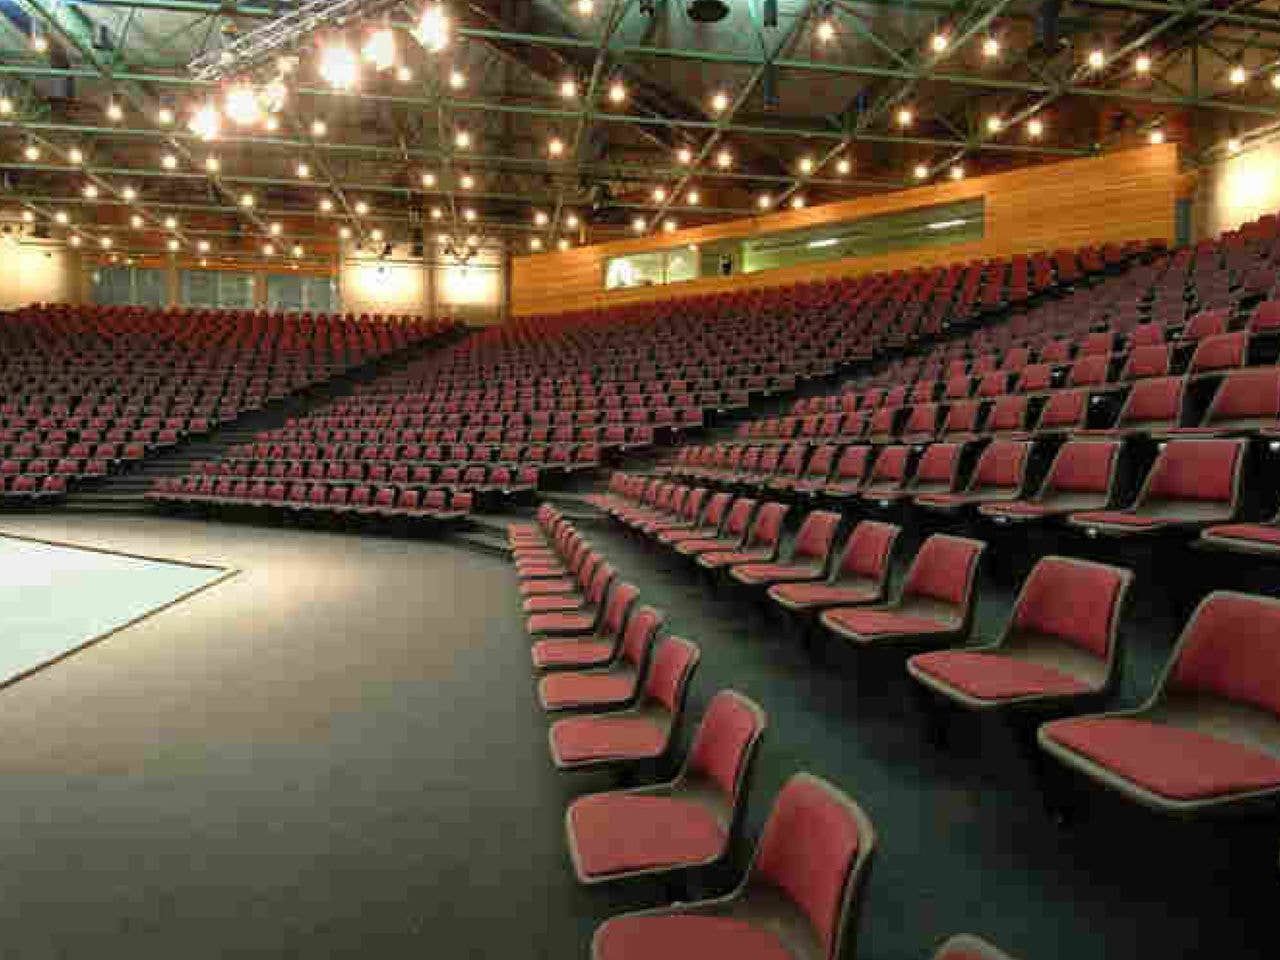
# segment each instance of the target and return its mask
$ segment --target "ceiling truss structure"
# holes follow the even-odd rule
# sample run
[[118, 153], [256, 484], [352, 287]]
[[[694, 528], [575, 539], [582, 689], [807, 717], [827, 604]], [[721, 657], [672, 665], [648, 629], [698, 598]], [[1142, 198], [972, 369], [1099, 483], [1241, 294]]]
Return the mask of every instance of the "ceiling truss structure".
[[[893, 190], [962, 169], [982, 172], [1093, 153], [1168, 132], [1195, 163], [1274, 127], [1280, 110], [1280, 2], [1276, 0], [875, 0], [779, 0], [777, 21], [765, 17], [763, 0], [730, 0], [731, 17], [715, 26], [691, 22], [684, 0], [595, 0], [586, 16], [579, 0], [443, 0], [455, 27], [449, 49], [433, 56], [401, 39], [402, 77], [374, 77], [355, 94], [332, 90], [303, 64], [277, 131], [227, 129], [212, 143], [188, 131], [185, 120], [194, 106], [221, 96], [226, 82], [192, 76], [185, 65], [292, 9], [295, 4], [200, 0], [0, 0], [0, 173], [11, 204], [114, 254], [176, 251], [264, 260], [292, 251], [301, 265], [331, 264], [353, 245], [423, 256], [431, 249], [526, 249], [656, 230], [754, 214], [763, 207], [828, 201]], [[424, 0], [389, 8], [399, 31], [411, 25]], [[608, 95], [616, 83], [627, 91], [621, 103]]]

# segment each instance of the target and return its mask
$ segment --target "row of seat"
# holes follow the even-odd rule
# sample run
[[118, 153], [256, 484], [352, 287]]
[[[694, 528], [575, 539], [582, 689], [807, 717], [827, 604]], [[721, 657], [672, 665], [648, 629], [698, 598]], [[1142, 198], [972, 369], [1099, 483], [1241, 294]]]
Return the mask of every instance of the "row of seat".
[[[779, 544], [736, 535], [682, 511], [658, 510], [618, 492], [592, 501], [627, 526], [717, 571], [861, 650], [879, 649], [903, 651], [908, 673], [930, 693], [957, 707], [985, 711], [1023, 711], [1035, 721], [1056, 716], [1036, 729], [1037, 742], [1046, 754], [1104, 787], [1156, 809], [1185, 813], [1238, 809], [1257, 812], [1280, 794], [1280, 600], [1230, 591], [1214, 591], [1200, 602], [1178, 639], [1154, 690], [1139, 709], [1069, 716], [1078, 710], [1103, 706], [1117, 683], [1119, 624], [1133, 575], [1123, 568], [1062, 556], [1042, 556], [1026, 577], [1003, 627], [994, 636], [971, 637], [978, 565], [987, 547], [984, 542], [941, 534], [929, 535], [911, 560], [897, 595], [886, 600], [887, 563], [900, 529], [874, 520], [856, 524], [842, 551], [835, 547], [839, 514], [811, 511], [801, 525], [788, 556], [779, 562]], [[766, 503], [757, 510], [754, 532], [766, 510], [770, 529], [786, 507]], [[739, 499], [726, 512], [751, 515], [755, 502]]]
[[[723, 690], [711, 698], [685, 755], [669, 779], [658, 778], [660, 757], [674, 761], [674, 742], [701, 653], [695, 644], [671, 635], [662, 636], [663, 614], [639, 602], [639, 591], [619, 579], [610, 566], [554, 508], [542, 506], [533, 523], [513, 523], [507, 530], [532, 639], [540, 705], [556, 718], [548, 732], [552, 761], [562, 770], [645, 767], [656, 779], [634, 788], [582, 795], [570, 802], [565, 819], [569, 859], [580, 883], [597, 884], [641, 876], [686, 875], [726, 861], [742, 826], [747, 788], [767, 722], [765, 712], [742, 694]], [[877, 841], [872, 821], [857, 803], [830, 783], [807, 773], [792, 775], [777, 795], [745, 877], [730, 895], [607, 919], [592, 936], [592, 956], [598, 960], [637, 960], [659, 956], [739, 955], [748, 957], [835, 958], [854, 954], [856, 926]], [[1005, 956], [975, 936], [950, 938], [934, 956], [952, 959]]]

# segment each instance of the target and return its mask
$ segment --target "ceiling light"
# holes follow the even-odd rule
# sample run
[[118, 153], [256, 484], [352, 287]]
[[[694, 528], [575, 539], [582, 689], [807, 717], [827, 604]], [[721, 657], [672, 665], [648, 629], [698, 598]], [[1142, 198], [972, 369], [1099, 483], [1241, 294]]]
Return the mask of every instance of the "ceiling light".
[[379, 228], [375, 228], [371, 230], [370, 235], [371, 239], [376, 242], [381, 242], [384, 238], [384, 232]]
[[432, 188], [436, 186], [437, 182], [437, 178], [435, 174], [431, 172], [424, 172], [421, 176], [421, 183], [424, 188]]
[[833, 22], [829, 19], [823, 19], [818, 24], [816, 30], [816, 35], [819, 41], [826, 43], [832, 41], [836, 35], [836, 30]]
[[794, 209], [800, 209], [805, 208], [806, 202], [803, 196], [797, 195], [791, 199], [791, 207]]
[[[210, 156], [206, 158], [204, 166], [208, 172], [215, 173], [220, 170], [220, 162], [218, 158], [214, 156]], [[176, 167], [176, 157], [174, 165]]]
[[234, 123], [240, 126], [246, 126], [255, 124], [262, 118], [262, 110], [255, 90], [246, 84], [238, 84], [228, 89], [224, 103], [225, 115]]
[[77, 165], [83, 162], [84, 156], [80, 149], [73, 147], [68, 151], [68, 159], [71, 164], [75, 164]]
[[0, 115], [7, 115], [12, 113], [14, 109], [13, 101], [8, 97], [0, 97]]
[[131, 186], [125, 186], [122, 191], [122, 197], [127, 201], [132, 201], [136, 199], [137, 195], [137, 191]]
[[397, 69], [396, 75], [399, 83], [409, 83], [413, 78], [413, 72], [409, 67], [401, 65]]
[[83, 188], [83, 195], [89, 199], [94, 199], [98, 197], [99, 193], [98, 187], [94, 184], [90, 183]]
[[565, 226], [569, 229], [576, 229], [579, 225], [579, 219], [576, 214], [569, 212], [565, 218]]
[[133, 214], [130, 219], [131, 226], [135, 229], [139, 229], [144, 225], [144, 220], [142, 216], [138, 214]]
[[67, 213], [63, 211], [57, 211], [54, 216], [55, 221], [60, 225], [66, 225], [69, 221], [69, 217]]
[[989, 133], [999, 133], [1003, 127], [1004, 123], [1002, 118], [995, 115], [987, 117], [986, 126]]
[[455, 68], [450, 71], [449, 80], [449, 85], [452, 89], [457, 90], [463, 89], [466, 85], [466, 77], [464, 73]]
[[1135, 58], [1134, 65], [1135, 72], [1141, 75], [1145, 75], [1149, 73], [1152, 67], [1152, 58], [1146, 54], [1140, 54]]
[[33, 24], [30, 39], [30, 45], [32, 50], [38, 53], [45, 53], [48, 49], [48, 41], [44, 33], [37, 30]]
[[157, 112], [156, 120], [159, 125], [164, 126], [168, 126], [172, 124], [175, 118], [172, 110], [166, 107], [162, 107]]
[[1038, 118], [1031, 118], [1028, 122], [1026, 128], [1028, 136], [1034, 139], [1038, 139], [1043, 135], [1044, 129], [1044, 123]]
[[1244, 84], [1247, 79], [1247, 73], [1243, 65], [1236, 65], [1229, 71], [1229, 80], [1232, 85], [1239, 86]]
[[641, 217], [634, 217], [632, 223], [632, 230], [636, 233], [643, 233], [646, 229], [646, 221]]
[[317, 67], [320, 77], [333, 89], [342, 91], [354, 89], [358, 78], [358, 61], [350, 48], [340, 43], [336, 43], [321, 50]]
[[718, 167], [722, 169], [727, 169], [733, 165], [733, 154], [728, 150], [721, 150], [717, 155], [716, 162]]
[[837, 172], [841, 175], [848, 175], [852, 169], [852, 162], [847, 158], [841, 158], [837, 164]]
[[275, 251], [274, 245], [269, 243], [263, 245], [262, 250], [262, 254], [269, 256], [273, 255]]
[[1152, 129], [1148, 135], [1148, 139], [1151, 144], [1156, 145], [1164, 143], [1165, 139], [1165, 135], [1162, 129], [1157, 127]]
[[28, 161], [33, 162], [39, 160], [41, 155], [41, 151], [39, 147], [34, 144], [29, 144], [24, 151], [24, 156]]
[[811, 158], [806, 156], [801, 158], [798, 163], [798, 166], [802, 174], [807, 174], [811, 173], [814, 167], [814, 162]]
[[561, 81], [559, 89], [560, 94], [563, 98], [570, 99], [577, 97], [577, 84], [575, 79], [571, 78], [567, 78]]
[[687, 165], [691, 163], [693, 159], [693, 151], [688, 147], [680, 147], [676, 153], [676, 157], [678, 164]]
[[963, 166], [960, 165], [951, 166], [950, 173], [951, 179], [959, 181], [964, 178], [965, 172]]
[[291, 252], [294, 257], [302, 257], [304, 253], [304, 249], [302, 245], [296, 243], [292, 248]]
[[22, 215], [23, 221], [29, 224], [34, 222], [35, 218], [35, 214], [30, 210], [23, 210]]
[[207, 142], [214, 139], [219, 135], [221, 119], [219, 112], [212, 104], [205, 104], [197, 109], [188, 124], [190, 131]]
[[711, 99], [711, 107], [713, 112], [720, 113], [727, 109], [730, 101], [728, 95], [721, 91], [715, 93]]
[[459, 179], [460, 187], [465, 190], [469, 190], [475, 188], [475, 178], [469, 174], [465, 174]]
[[319, 207], [321, 211], [327, 213], [332, 211], [334, 206], [332, 199], [328, 197], [322, 197], [319, 202]]
[[199, 240], [197, 246], [200, 253], [208, 252], [210, 248], [210, 243], [206, 240]]
[[123, 108], [117, 103], [112, 101], [107, 104], [106, 112], [108, 119], [114, 122], [120, 122], [123, 118]]
[[351, 231], [349, 227], [345, 226], [341, 226], [338, 231], [340, 239], [349, 239], [351, 236]]
[[454, 144], [459, 149], [468, 149], [472, 143], [472, 137], [468, 130], [458, 130], [455, 135]]
[[1274, 89], [1280, 90], [1280, 72], [1274, 73], [1271, 78], [1271, 84]]
[[430, 3], [423, 11], [416, 32], [416, 37], [423, 47], [430, 52], [439, 52], [447, 47], [449, 42], [449, 23], [441, 3]]
[[180, 247], [180, 242], [176, 238], [169, 240], [167, 245], [168, 249], [172, 252], [177, 252]]
[[177, 220], [171, 216], [165, 219], [164, 226], [171, 231], [177, 229]]
[[593, 0], [576, 0], [576, 9], [579, 14], [585, 16], [590, 15], [594, 9], [594, 5]]
[[690, 189], [686, 195], [686, 203], [691, 206], [697, 206], [700, 202], [700, 194], [698, 190], [694, 189]]
[[566, 251], [571, 247], [570, 241], [566, 238], [560, 238], [557, 243], [557, 247], [562, 252]]
[[439, 220], [443, 217], [443, 213], [442, 209], [438, 207], [431, 208], [430, 215], [431, 219], [435, 220]]
[[553, 137], [548, 144], [548, 153], [553, 157], [559, 157], [563, 155], [565, 147], [564, 141], [557, 137]]
[[272, 236], [280, 236], [282, 233], [282, 224], [278, 222], [272, 222], [269, 226], [269, 231]]
[[373, 66], [376, 71], [381, 72], [386, 70], [393, 66], [396, 58], [396, 50], [394, 34], [390, 28], [384, 26], [376, 29], [369, 34], [361, 50], [362, 57]]
[[278, 130], [279, 122], [275, 116], [269, 115], [264, 119], [264, 129], [268, 132], [274, 132]]
[[255, 204], [255, 197], [250, 193], [245, 193], [240, 198], [240, 205], [245, 208], [252, 208]]
[[547, 213], [541, 210], [539, 210], [534, 213], [533, 219], [535, 224], [539, 226], [543, 226], [547, 224], [549, 219]]
[[608, 94], [610, 101], [615, 104], [621, 104], [626, 100], [627, 92], [625, 85], [620, 81], [614, 81], [610, 86]]
[[666, 219], [663, 224], [663, 230], [668, 233], [675, 232], [678, 226], [677, 222], [673, 219]]
[[770, 195], [766, 193], [759, 196], [757, 200], [757, 205], [762, 209], [767, 209], [772, 203], [772, 199]]
[[1095, 70], [1100, 70], [1106, 65], [1106, 54], [1101, 48], [1094, 48], [1088, 55], [1087, 62], [1089, 67]]
[[73, 235], [69, 238], [69, 242], [72, 247], [79, 247], [82, 241], [80, 235]]
[[914, 112], [908, 107], [902, 107], [897, 111], [896, 118], [897, 124], [901, 127], [908, 127], [914, 122]]
[[311, 127], [311, 135], [316, 138], [323, 137], [327, 134], [327, 125], [324, 120], [317, 119], [312, 122]]
[[998, 57], [1000, 53], [1001, 47], [999, 40], [993, 36], [989, 36], [983, 41], [982, 52], [984, 57], [988, 59], [994, 59]]
[[354, 207], [354, 212], [359, 216], [364, 216], [368, 214], [369, 210], [368, 204], [364, 201], [357, 201]]
[[537, 237], [532, 237], [529, 242], [530, 248], [535, 251], [539, 251], [542, 249], [543, 245], [541, 238]]
[[914, 169], [914, 175], [916, 179], [921, 180], [926, 179], [929, 174], [929, 169], [925, 164], [921, 163], [916, 165]]
[[468, 208], [463, 211], [463, 219], [467, 222], [474, 222], [477, 218], [477, 212], [472, 208]]
[[936, 33], [931, 37], [930, 46], [934, 53], [942, 53], [946, 51], [949, 45], [949, 37], [944, 33]]
[[660, 203], [666, 201], [667, 193], [664, 187], [655, 187], [652, 193], [653, 198], [655, 202]]
[[104, 249], [109, 249], [112, 245], [113, 242], [111, 237], [104, 236], [100, 238], [99, 243], [100, 247]]
[[1242, 141], [1237, 137], [1232, 137], [1228, 139], [1226, 146], [1229, 153], [1234, 154], [1238, 153], [1242, 148]]

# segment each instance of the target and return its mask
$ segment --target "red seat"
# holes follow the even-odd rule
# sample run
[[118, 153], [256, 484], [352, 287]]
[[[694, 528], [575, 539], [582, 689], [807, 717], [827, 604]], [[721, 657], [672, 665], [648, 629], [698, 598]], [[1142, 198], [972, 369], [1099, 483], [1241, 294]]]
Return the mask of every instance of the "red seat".
[[732, 566], [728, 574], [740, 583], [751, 586], [766, 586], [777, 583], [820, 579], [825, 573], [830, 557], [836, 532], [842, 520], [841, 514], [825, 511], [813, 511], [806, 516], [797, 534], [788, 560], [775, 563], [746, 563]]
[[961, 493], [929, 493], [917, 495], [913, 502], [918, 506], [939, 512], [956, 513], [972, 505], [1017, 500], [1022, 491], [1031, 447], [1029, 442], [998, 440], [992, 442], [983, 452], [966, 488]]
[[867, 472], [872, 454], [872, 448], [865, 445], [858, 445], [845, 448], [838, 461], [834, 474], [830, 480], [820, 488], [821, 495], [835, 499], [842, 499], [855, 496]]
[[979, 513], [1003, 523], [1017, 523], [1032, 522], [1065, 515], [1076, 511], [1105, 509], [1110, 501], [1121, 449], [1120, 441], [1083, 441], [1069, 441], [1060, 448], [1045, 479], [1036, 493], [1028, 498], [1002, 503], [988, 503], [978, 506]]
[[1105, 787], [1142, 804], [1162, 810], [1190, 814], [1237, 806], [1273, 810], [1275, 798], [1280, 797], [1280, 689], [1274, 681], [1280, 673], [1280, 600], [1219, 590], [1202, 600], [1178, 640], [1169, 664], [1150, 699], [1138, 709], [1058, 720], [1039, 728], [1038, 742], [1053, 757]]
[[[630, 705], [639, 694], [654, 641], [663, 621], [662, 615], [650, 606], [633, 607], [626, 621], [617, 653], [605, 666], [581, 671], [552, 673], [542, 677], [538, 685], [539, 702], [545, 710], [552, 711], [571, 709], [605, 709]], [[542, 641], [543, 647], [556, 641]]]
[[531, 656], [536, 669], [574, 669], [601, 666], [609, 663], [616, 657], [627, 624], [640, 591], [632, 585], [615, 580], [609, 590], [597, 630], [578, 636], [539, 640], [531, 646]]
[[780, 546], [782, 530], [789, 508], [784, 504], [770, 502], [762, 504], [757, 512], [748, 533], [739, 546], [730, 550], [709, 550], [699, 552], [696, 561], [702, 568], [714, 570], [739, 564], [756, 563], [769, 563], [777, 557]]
[[573, 801], [566, 812], [566, 836], [575, 871], [581, 883], [594, 883], [627, 877], [708, 866], [722, 859], [741, 824], [742, 810], [755, 752], [766, 725], [765, 713], [749, 700], [733, 692], [721, 692], [713, 698], [700, 725], [681, 772], [670, 782], [609, 793], [588, 794]]
[[824, 583], [779, 583], [769, 588], [768, 595], [775, 603], [795, 613], [807, 613], [829, 606], [877, 602], [883, 598], [893, 549], [901, 530], [897, 525], [876, 521], [860, 521], [850, 534], [838, 563]]
[[696, 556], [707, 551], [725, 551], [737, 549], [746, 539], [757, 504], [755, 500], [750, 498], [739, 498], [733, 502], [717, 535], [712, 537], [695, 537], [667, 540], [681, 555]]
[[594, 932], [591, 960], [704, 960], [711, 957], [730, 957], [740, 960], [832, 960], [854, 956], [856, 919], [876, 842], [872, 823], [856, 803], [828, 783], [804, 772], [792, 776], [780, 790], [762, 833], [750, 870], [740, 885], [727, 896], [616, 917], [605, 922]]
[[1181, 377], [1162, 377], [1135, 381], [1120, 411], [1114, 426], [1106, 430], [1080, 432], [1089, 434], [1110, 435], [1145, 434], [1157, 437], [1166, 436], [1177, 428], [1181, 420], [1184, 398], [1185, 380]]

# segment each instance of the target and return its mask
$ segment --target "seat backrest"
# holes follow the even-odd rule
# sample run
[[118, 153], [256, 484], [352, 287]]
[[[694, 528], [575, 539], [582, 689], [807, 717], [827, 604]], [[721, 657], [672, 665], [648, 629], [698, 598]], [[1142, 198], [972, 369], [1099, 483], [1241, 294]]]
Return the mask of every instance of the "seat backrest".
[[730, 508], [723, 528], [722, 535], [727, 538], [739, 539], [743, 537], [747, 530], [757, 502], [751, 498], [738, 498]]
[[1201, 601], [1182, 632], [1161, 686], [1165, 689], [1209, 694], [1256, 707], [1280, 718], [1280, 685], [1275, 682], [1280, 673], [1280, 599], [1230, 591], [1215, 591]]
[[881, 584], [887, 576], [894, 546], [902, 528], [895, 524], [879, 521], [863, 520], [856, 525], [848, 539], [836, 574], [867, 578]]
[[974, 471], [969, 490], [976, 491], [987, 489], [1006, 489], [1021, 486], [1030, 447], [1029, 443], [1014, 441], [997, 441], [990, 444], [983, 452]]
[[774, 502], [767, 502], [761, 506], [755, 517], [747, 543], [748, 547], [776, 546], [780, 540], [783, 524], [789, 509], [786, 505]]
[[1088, 408], [1089, 392], [1083, 388], [1058, 390], [1048, 395], [1041, 412], [1038, 429], [1045, 430], [1075, 427], [1083, 427]]
[[1139, 505], [1152, 501], [1191, 501], [1234, 502], [1238, 489], [1246, 441], [1242, 439], [1206, 439], [1202, 440], [1177, 440], [1167, 443], [1158, 455], [1138, 501]]
[[732, 493], [718, 492], [711, 496], [706, 512], [703, 518], [703, 525], [709, 527], [718, 529], [725, 518], [733, 499]]
[[931, 960], [1013, 960], [1008, 954], [984, 940], [968, 934], [960, 934], [949, 938], [939, 946]]
[[806, 477], [822, 479], [829, 474], [835, 461], [836, 447], [832, 445], [822, 445], [815, 449], [804, 471]]
[[860, 895], [876, 840], [870, 819], [852, 799], [827, 782], [804, 772], [793, 775], [779, 792], [764, 827], [752, 867], [751, 882], [763, 884], [783, 894], [806, 917], [826, 959], [853, 956], [851, 919], [860, 905]]
[[1273, 367], [1257, 367], [1233, 371], [1227, 374], [1214, 397], [1206, 416], [1206, 424], [1210, 425], [1224, 421], [1249, 418], [1274, 419], [1280, 416], [1280, 369]]
[[687, 640], [669, 634], [657, 645], [644, 685], [644, 700], [658, 703], [670, 713], [679, 714], [682, 710], [692, 677], [700, 660], [700, 651], [697, 645]]
[[767, 725], [766, 714], [756, 703], [734, 691], [721, 691], [711, 699], [690, 747], [686, 773], [708, 781], [726, 798], [736, 799], [744, 790], [756, 749]]
[[923, 483], [933, 484], [946, 483], [949, 487], [955, 478], [963, 445], [956, 443], [935, 443], [926, 448], [918, 462], [914, 479], [916, 485]]
[[910, 451], [910, 447], [903, 445], [892, 445], [882, 449], [873, 467], [867, 482], [868, 486], [894, 486], [900, 483], [905, 478]]
[[1052, 492], [1075, 493], [1099, 493], [1109, 491], [1122, 443], [1115, 441], [1069, 441], [1060, 448], [1045, 480], [1042, 495]]
[[806, 517], [797, 533], [792, 550], [792, 562], [801, 563], [825, 562], [830, 555], [834, 538], [842, 519], [840, 514], [830, 511], [812, 511]]
[[865, 475], [871, 448], [865, 444], [847, 447], [841, 455], [836, 467], [836, 479], [840, 481], [852, 481], [859, 480]]
[[933, 534], [926, 539], [913, 559], [902, 589], [902, 598], [919, 597], [956, 606], [967, 606], [972, 595], [979, 560], [986, 546], [984, 542], [942, 534]]
[[653, 643], [665, 618], [660, 612], [650, 606], [643, 605], [633, 607], [625, 625], [620, 652], [621, 659], [639, 671], [643, 669], [649, 657]]
[[1183, 377], [1156, 377], [1135, 382], [1117, 422], [1117, 426], [1156, 424], [1176, 425], [1181, 416], [1185, 384]]
[[601, 633], [614, 638], [620, 637], [632, 606], [639, 597], [639, 589], [632, 584], [616, 581], [610, 590], [601, 627]]
[[1248, 334], [1243, 331], [1233, 333], [1224, 333], [1206, 337], [1197, 344], [1188, 367], [1188, 372], [1192, 373], [1243, 366], [1246, 362], [1248, 343]]
[[1109, 658], [1113, 649], [1124, 599], [1134, 575], [1127, 570], [1090, 561], [1058, 556], [1045, 556], [1038, 561], [1026, 578], [1016, 601], [1010, 626], [1010, 632], [1059, 639], [1102, 659]]

